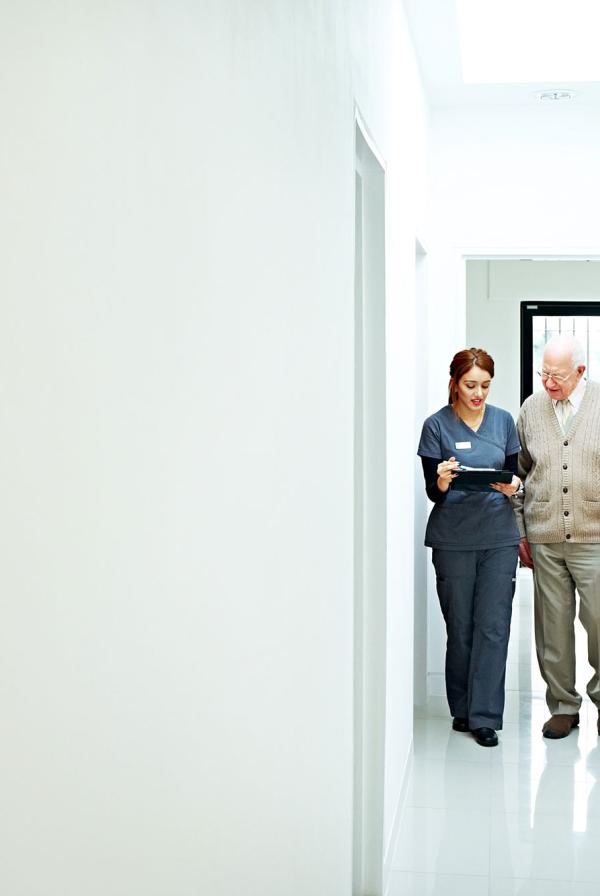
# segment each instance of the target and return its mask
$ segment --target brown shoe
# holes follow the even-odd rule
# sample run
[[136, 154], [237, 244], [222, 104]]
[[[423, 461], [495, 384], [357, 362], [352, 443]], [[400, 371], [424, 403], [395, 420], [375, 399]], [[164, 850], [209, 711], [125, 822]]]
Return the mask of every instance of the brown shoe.
[[565, 714], [554, 714], [544, 725], [542, 730], [544, 737], [552, 739], [559, 739], [567, 736], [571, 730], [579, 725], [579, 715], [577, 712], [575, 715]]

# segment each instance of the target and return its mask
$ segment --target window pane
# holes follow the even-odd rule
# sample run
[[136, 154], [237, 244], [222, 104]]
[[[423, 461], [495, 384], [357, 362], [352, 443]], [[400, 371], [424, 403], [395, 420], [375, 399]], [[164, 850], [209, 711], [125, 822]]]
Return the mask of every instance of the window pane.
[[533, 388], [535, 392], [543, 388], [541, 380], [537, 374], [542, 368], [542, 359], [544, 347], [548, 340], [557, 334], [572, 334], [580, 341], [586, 354], [586, 379], [597, 379], [600, 374], [600, 316], [545, 316], [541, 315], [532, 317], [533, 331]]

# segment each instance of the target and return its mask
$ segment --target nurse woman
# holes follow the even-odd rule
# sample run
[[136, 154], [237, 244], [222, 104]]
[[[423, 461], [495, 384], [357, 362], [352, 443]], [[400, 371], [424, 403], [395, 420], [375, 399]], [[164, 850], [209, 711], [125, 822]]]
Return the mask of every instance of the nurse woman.
[[[418, 449], [422, 461], [427, 495], [434, 504], [426, 527], [425, 544], [431, 547], [439, 600], [447, 631], [445, 674], [447, 697], [455, 731], [471, 732], [481, 746], [496, 746], [503, 719], [506, 662], [516, 570], [519, 534], [510, 499], [522, 486], [517, 474], [518, 438], [513, 420], [508, 412], [486, 403], [495, 369], [493, 359], [483, 349], [469, 348], [458, 352], [451, 361], [448, 404], [425, 420]], [[475, 468], [509, 469], [513, 474], [512, 482], [506, 484], [496, 483], [483, 489], [460, 484], [460, 478], [454, 471], [459, 464]]]

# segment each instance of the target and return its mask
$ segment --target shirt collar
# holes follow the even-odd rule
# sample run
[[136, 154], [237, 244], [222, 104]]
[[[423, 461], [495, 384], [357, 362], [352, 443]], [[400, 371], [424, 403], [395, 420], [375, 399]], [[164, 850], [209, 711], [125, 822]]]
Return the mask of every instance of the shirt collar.
[[[568, 397], [568, 399], [573, 407], [575, 413], [578, 411], [584, 396], [587, 381], [582, 377], [573, 391]], [[557, 400], [552, 400], [555, 409], [557, 405]]]

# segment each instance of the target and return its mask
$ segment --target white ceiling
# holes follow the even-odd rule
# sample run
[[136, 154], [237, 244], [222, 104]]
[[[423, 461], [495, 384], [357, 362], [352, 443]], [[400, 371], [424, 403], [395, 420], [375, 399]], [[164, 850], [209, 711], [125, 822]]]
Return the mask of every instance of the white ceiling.
[[[467, 84], [463, 82], [460, 62], [458, 25], [454, 0], [403, 0], [425, 88], [432, 107], [474, 106], [542, 106], [537, 94], [544, 91], [568, 90], [575, 91], [573, 99], [558, 102], [546, 101], [543, 105], [552, 107], [557, 106], [589, 104], [600, 104], [600, 82], [552, 81], [497, 84]], [[564, 2], [564, 16], [569, 16], [569, 2]], [[519, 28], [518, 18], [514, 27]]]

